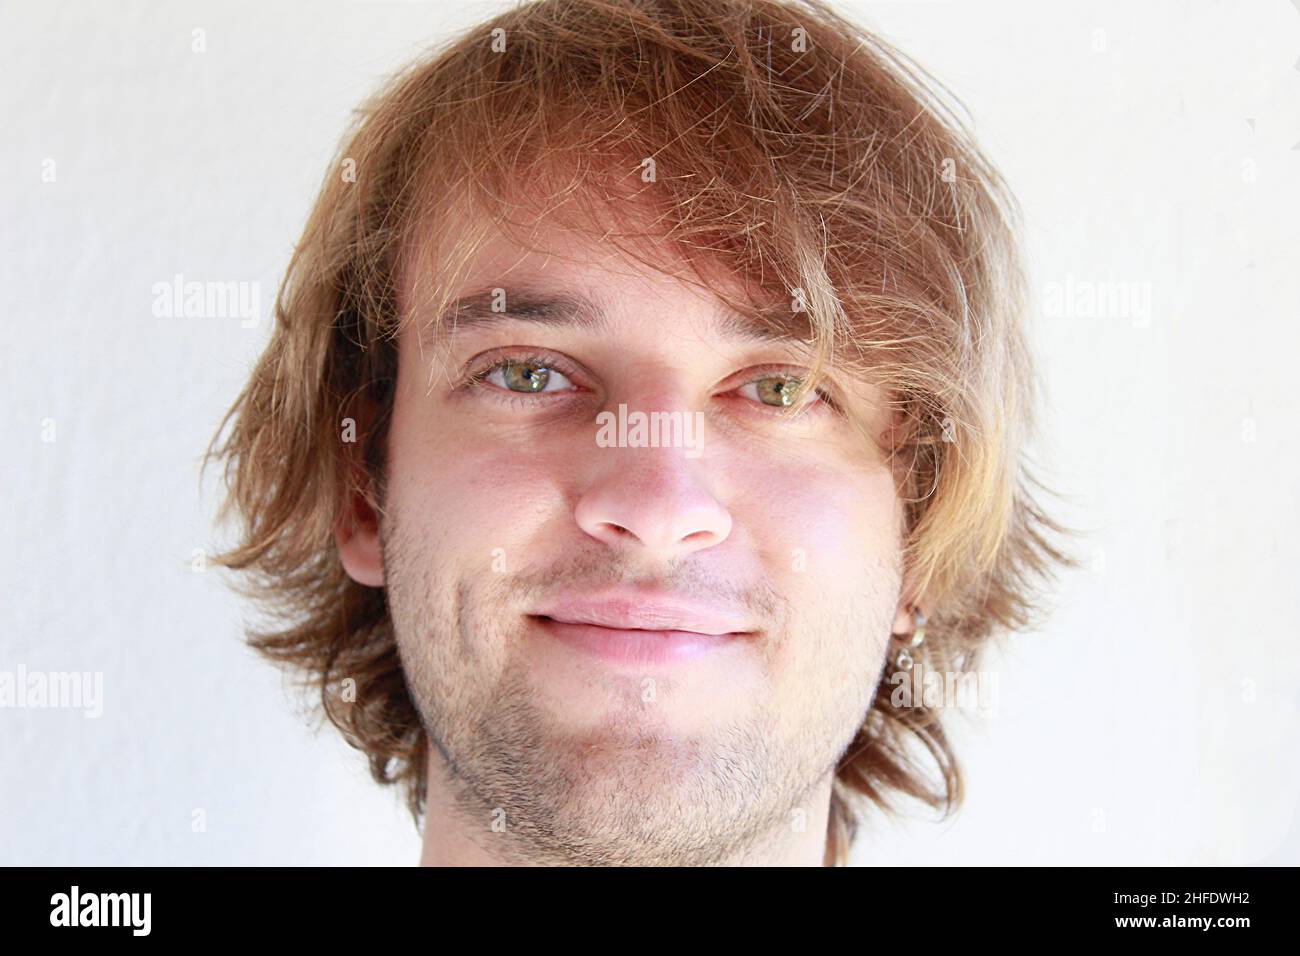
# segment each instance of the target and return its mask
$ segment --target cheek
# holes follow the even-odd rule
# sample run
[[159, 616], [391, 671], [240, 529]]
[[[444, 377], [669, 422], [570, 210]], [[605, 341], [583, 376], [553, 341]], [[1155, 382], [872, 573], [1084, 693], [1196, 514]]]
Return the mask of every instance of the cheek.
[[891, 478], [885, 469], [867, 471], [808, 466], [784, 473], [782, 482], [748, 482], [742, 493], [744, 515], [737, 515], [766, 554], [774, 572], [789, 571], [793, 583], [805, 576], [834, 591], [841, 582], [846, 587], [860, 587], [864, 574], [876, 573], [882, 565], [888, 567], [898, 556], [901, 510]]
[[541, 524], [553, 519], [562, 504], [562, 484], [570, 455], [556, 443], [516, 440], [509, 435], [464, 427], [447, 415], [403, 416], [400, 407], [395, 410], [390, 450], [393, 484], [403, 504], [404, 517], [440, 541], [444, 554], [483, 551], [485, 560], [491, 560], [496, 548], [510, 550], [529, 539]]
[[849, 745], [875, 692], [900, 583], [899, 572], [901, 511], [890, 475], [883, 468], [868, 472], [824, 466], [804, 468], [793, 474], [779, 495], [766, 488], [749, 495], [745, 522], [765, 556], [767, 573], [790, 604], [783, 641], [775, 642], [765, 666], [773, 678], [779, 734], [792, 739], [813, 726], [836, 729], [838, 747]]

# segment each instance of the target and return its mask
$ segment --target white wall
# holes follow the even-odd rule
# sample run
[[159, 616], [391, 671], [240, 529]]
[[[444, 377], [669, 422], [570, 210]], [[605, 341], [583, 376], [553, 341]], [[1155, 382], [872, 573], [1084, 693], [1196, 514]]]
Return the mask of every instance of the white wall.
[[[1012, 641], [998, 663], [998, 714], [961, 735], [969, 793], [964, 811], [946, 823], [871, 821], [860, 863], [1300, 863], [1298, 747], [1297, 442], [1294, 358], [1299, 352], [1300, 14], [1292, 3], [1117, 3], [845, 3], [936, 73], [970, 107], [978, 132], [1026, 206], [1036, 302], [1035, 340], [1049, 394], [1041, 458], [1072, 503], [1059, 516], [1090, 531], [1091, 568], [1066, 578], [1048, 627]], [[3, 449], [0, 670], [103, 672], [102, 717], [71, 710], [0, 709], [0, 864], [414, 864], [419, 841], [394, 792], [377, 788], [330, 728], [314, 735], [276, 672], [240, 643], [241, 605], [216, 575], [191, 570], [194, 548], [212, 548], [213, 483], [199, 496], [197, 457], [267, 338], [273, 292], [349, 112], [388, 72], [457, 25], [475, 22], [500, 4], [465, 2], [25, 3], [1, 7], [0, 307], [5, 315]], [[156, 318], [151, 287], [175, 276], [259, 284], [261, 320]], [[1072, 314], [1051, 308], [1051, 291], [1104, 282], [1133, 283], [1151, 299], [1141, 314]], [[206, 52], [193, 52], [193, 29], [205, 30]], [[206, 831], [193, 832], [194, 810], [205, 811]]]

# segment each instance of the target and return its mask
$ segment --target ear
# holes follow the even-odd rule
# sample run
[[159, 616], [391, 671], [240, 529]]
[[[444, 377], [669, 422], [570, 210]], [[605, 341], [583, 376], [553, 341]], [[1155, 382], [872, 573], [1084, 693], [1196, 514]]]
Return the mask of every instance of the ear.
[[375, 417], [375, 409], [367, 403], [358, 406], [351, 434], [356, 440], [350, 442], [346, 419], [340, 426], [340, 436], [347, 465], [347, 483], [335, 523], [334, 535], [341, 562], [347, 574], [357, 583], [372, 587], [382, 587], [385, 581], [380, 534], [380, 512], [372, 476], [368, 472], [362, 459], [362, 451]]
[[892, 629], [892, 633], [896, 635], [910, 635], [915, 632], [916, 624], [913, 613], [914, 606], [928, 617], [927, 603], [922, 599], [916, 597], [915, 580], [909, 571], [904, 577], [900, 596]]
[[900, 601], [896, 613], [890, 633], [896, 636], [908, 634], [911, 624], [911, 616], [907, 609], [906, 603]]

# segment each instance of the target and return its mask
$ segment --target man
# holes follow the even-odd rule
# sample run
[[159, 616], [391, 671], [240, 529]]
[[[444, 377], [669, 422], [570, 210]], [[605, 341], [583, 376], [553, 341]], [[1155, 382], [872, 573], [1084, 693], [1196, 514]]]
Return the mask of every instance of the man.
[[[944, 704], [898, 697], [895, 676], [919, 665], [946, 674], [971, 672], [989, 638], [1034, 620], [1033, 582], [1070, 560], [1054, 547], [1024, 458], [1034, 402], [1032, 365], [1023, 340], [1013, 204], [997, 174], [901, 55], [820, 3], [767, 0], [541, 0], [504, 13], [407, 70], [366, 109], [331, 170], [281, 291], [272, 341], [222, 427], [230, 499], [242, 536], [222, 562], [245, 573], [276, 623], [249, 638], [266, 656], [295, 668], [319, 690], [326, 714], [369, 759], [376, 780], [401, 784], [424, 831], [424, 864], [843, 864], [865, 799], [887, 809], [900, 794], [952, 812], [961, 800], [961, 777], [939, 719]], [[937, 791], [908, 739], [927, 748], [943, 776]]]

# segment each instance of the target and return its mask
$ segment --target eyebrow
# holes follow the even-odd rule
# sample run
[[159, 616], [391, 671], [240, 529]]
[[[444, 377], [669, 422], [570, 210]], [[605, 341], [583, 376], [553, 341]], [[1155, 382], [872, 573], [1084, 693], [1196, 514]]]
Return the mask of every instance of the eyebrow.
[[[542, 326], [570, 328], [591, 332], [607, 331], [611, 317], [600, 304], [582, 294], [529, 288], [517, 288], [502, 295], [494, 288], [461, 297], [451, 302], [443, 314], [447, 335], [453, 337], [507, 320], [534, 323]], [[725, 338], [749, 342], [802, 342], [794, 333], [784, 331], [737, 312], [718, 300], [711, 316], [716, 330]], [[433, 325], [425, 329], [425, 336], [432, 335]]]

